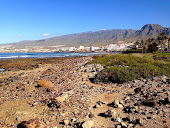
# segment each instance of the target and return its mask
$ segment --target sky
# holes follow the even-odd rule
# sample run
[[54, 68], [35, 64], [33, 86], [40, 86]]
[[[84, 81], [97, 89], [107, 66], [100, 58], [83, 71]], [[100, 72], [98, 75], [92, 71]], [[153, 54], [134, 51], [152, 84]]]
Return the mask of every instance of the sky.
[[159, 24], [164, 27], [170, 27], [170, 0], [0, 0], [0, 44], [16, 42], [24, 40], [35, 40], [70, 34], [91, 31], [98, 31], [104, 29], [134, 29], [138, 30], [146, 24]]

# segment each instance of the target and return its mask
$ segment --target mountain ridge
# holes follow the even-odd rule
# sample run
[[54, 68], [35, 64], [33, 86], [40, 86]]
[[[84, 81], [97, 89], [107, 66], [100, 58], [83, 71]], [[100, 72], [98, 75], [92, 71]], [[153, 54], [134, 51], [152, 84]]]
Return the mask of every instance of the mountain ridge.
[[104, 46], [112, 43], [116, 43], [116, 42], [121, 40], [129, 42], [133, 42], [133, 41], [151, 38], [156, 38], [162, 31], [166, 32], [167, 35], [170, 36], [170, 28], [166, 28], [161, 26], [162, 25], [154, 24], [145, 24], [140, 30], [128, 29], [118, 29], [102, 30], [94, 32], [93, 31], [78, 33], [67, 35], [60, 36], [48, 38], [49, 39], [44, 39], [29, 41], [23, 41], [9, 44], [16, 48], [22, 48], [34, 46], [41, 46], [46, 47], [51, 46], [64, 45], [69, 47], [72, 46], [78, 46], [82, 45], [87, 46]]

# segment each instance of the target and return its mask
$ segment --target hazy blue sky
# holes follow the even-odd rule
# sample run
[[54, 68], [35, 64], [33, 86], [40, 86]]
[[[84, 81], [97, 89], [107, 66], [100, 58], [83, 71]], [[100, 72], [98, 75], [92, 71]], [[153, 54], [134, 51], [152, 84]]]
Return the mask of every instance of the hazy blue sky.
[[165, 27], [170, 27], [170, 0], [0, 0], [0, 43], [9, 43], [24, 40], [33, 40], [46, 38], [68, 34], [90, 31], [97, 31], [103, 29], [140, 29], [143, 25], [148, 24], [159, 24]]

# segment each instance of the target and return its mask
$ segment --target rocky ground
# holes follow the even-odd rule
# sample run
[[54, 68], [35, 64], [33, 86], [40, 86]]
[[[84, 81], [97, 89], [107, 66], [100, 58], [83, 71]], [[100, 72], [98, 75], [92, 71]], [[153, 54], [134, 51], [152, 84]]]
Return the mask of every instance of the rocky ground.
[[0, 127], [3, 128], [20, 128], [24, 127], [31, 128], [37, 127], [42, 128], [112, 128], [134, 128], [142, 127], [145, 128], [149, 127], [154, 128], [156, 127], [167, 128], [170, 124], [169, 120], [170, 116], [169, 106], [170, 78], [163, 76], [146, 79], [135, 80], [122, 84], [117, 84], [109, 83], [105, 84], [101, 83], [95, 84], [90, 82], [91, 79], [95, 74], [103, 69], [102, 65], [96, 64], [91, 65], [86, 63], [93, 59], [90, 57], [83, 57], [79, 58], [71, 58], [65, 59], [57, 63], [45, 63], [38, 64], [35, 68], [26, 70], [8, 71], [0, 74]]

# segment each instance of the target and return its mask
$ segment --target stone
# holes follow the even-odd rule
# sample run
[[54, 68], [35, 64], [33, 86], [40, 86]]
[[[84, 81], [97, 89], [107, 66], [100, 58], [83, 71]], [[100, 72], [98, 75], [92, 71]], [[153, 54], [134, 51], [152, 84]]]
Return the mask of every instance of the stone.
[[39, 86], [42, 87], [54, 87], [54, 85], [49, 81], [44, 80], [40, 80], [38, 83]]
[[44, 128], [45, 127], [40, 121], [37, 117], [36, 119], [31, 119], [28, 121], [24, 121], [17, 125], [17, 128], [36, 128], [36, 127], [40, 128]]
[[109, 110], [103, 113], [101, 113], [97, 116], [107, 117], [106, 118], [108, 117], [112, 117], [112, 112]]
[[158, 106], [158, 105], [155, 100], [152, 100], [153, 106]]
[[166, 83], [166, 76], [162, 76], [162, 81]]
[[121, 118], [119, 117], [117, 117], [117, 121], [120, 122], [121, 122]]
[[32, 104], [32, 106], [36, 106], [40, 103], [36, 102]]
[[125, 101], [128, 100], [130, 100], [130, 98], [131, 97], [127, 96], [125, 97]]
[[148, 101], [150, 100], [145, 100], [143, 103], [143, 105], [151, 107], [155, 106], [159, 106], [158, 105], [155, 100], [152, 100]]
[[121, 125], [116, 125], [116, 128], [121, 128]]
[[123, 100], [120, 100], [119, 103], [120, 104], [124, 105], [124, 104]]
[[101, 105], [97, 104], [96, 105], [95, 104], [96, 108], [102, 107], [102, 103]]
[[142, 90], [142, 88], [140, 87], [136, 88], [134, 90], [135, 93], [140, 93]]
[[74, 90], [69, 90], [71, 91], [64, 92], [64, 94], [68, 94], [71, 95], [75, 93]]
[[117, 98], [114, 102], [115, 105], [118, 105], [119, 104], [119, 100]]
[[64, 119], [64, 123], [67, 127], [69, 124], [69, 119]]
[[48, 87], [48, 91], [53, 92], [55, 92], [59, 90], [55, 87]]
[[88, 117], [91, 118], [95, 117], [94, 116], [94, 113], [93, 115], [90, 111], [90, 113], [88, 113]]
[[85, 121], [82, 125], [83, 128], [92, 128], [94, 125], [94, 121], [92, 120], [89, 120]]
[[66, 93], [64, 94], [63, 94], [60, 96], [54, 99], [56, 100], [56, 101], [60, 103], [64, 101], [68, 98], [68, 94]]
[[118, 104], [118, 108], [123, 109], [124, 108], [122, 104]]
[[121, 122], [121, 124], [123, 127], [127, 127], [127, 124], [125, 122]]
[[71, 121], [72, 122], [76, 122], [78, 120], [76, 118], [72, 118]]
[[117, 114], [117, 112], [113, 109], [112, 111], [111, 109], [113, 119], [115, 119]]
[[108, 117], [112, 117], [112, 112], [109, 110], [105, 112], [105, 116]]
[[134, 125], [133, 124], [129, 124], [127, 128], [133, 128]]
[[119, 101], [117, 98], [113, 103], [110, 104], [115, 104], [112, 106], [117, 107], [122, 109], [123, 107], [123, 101]]

